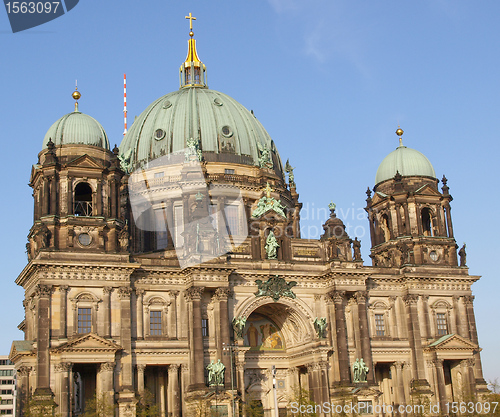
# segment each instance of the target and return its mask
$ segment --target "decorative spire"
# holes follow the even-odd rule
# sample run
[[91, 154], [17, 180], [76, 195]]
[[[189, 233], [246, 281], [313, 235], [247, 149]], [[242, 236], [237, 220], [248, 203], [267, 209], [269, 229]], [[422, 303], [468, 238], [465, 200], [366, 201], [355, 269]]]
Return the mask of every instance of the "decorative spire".
[[398, 124], [398, 128], [395, 133], [399, 136], [399, 145], [400, 147], [403, 146], [402, 140], [402, 136], [404, 132], [400, 127]]
[[190, 12], [185, 18], [190, 20], [190, 33], [189, 31], [190, 38], [188, 41], [188, 52], [185, 61], [180, 68], [180, 87], [207, 87], [206, 80], [206, 68], [197, 55], [196, 44], [196, 40], [192, 37], [194, 36], [193, 27], [193, 20], [197, 20], [195, 16], [194, 18]]
[[82, 94], [78, 91], [77, 82], [76, 80], [75, 85], [75, 90], [72, 94], [72, 96], [75, 101], [75, 112], [79, 112], [78, 107], [78, 100], [80, 99], [81, 95]]

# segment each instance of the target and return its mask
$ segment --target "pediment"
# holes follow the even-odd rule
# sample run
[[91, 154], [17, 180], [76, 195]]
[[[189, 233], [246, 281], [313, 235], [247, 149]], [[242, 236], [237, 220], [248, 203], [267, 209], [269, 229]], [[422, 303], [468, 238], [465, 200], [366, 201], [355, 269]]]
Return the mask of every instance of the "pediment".
[[474, 351], [479, 349], [478, 345], [473, 343], [466, 339], [458, 335], [454, 334], [450, 334], [442, 337], [432, 342], [427, 346], [426, 350], [432, 350], [439, 351], [452, 350], [454, 351], [459, 350]]
[[27, 356], [34, 355], [35, 351], [33, 347], [33, 341], [23, 340], [21, 341], [13, 341], [9, 355], [9, 359], [13, 361], [14, 361], [14, 359], [20, 356]]
[[389, 196], [383, 193], [376, 191], [378, 192], [375, 192], [372, 198], [371, 204], [372, 206], [375, 205], [380, 202], [386, 200]]
[[441, 193], [435, 188], [429, 184], [426, 184], [416, 190], [414, 194], [417, 195], [437, 196], [440, 197]]
[[70, 161], [65, 165], [68, 167], [93, 168], [97, 168], [101, 169], [106, 168], [94, 158], [86, 154], [83, 155], [78, 157]]
[[55, 348], [51, 349], [52, 353], [75, 352], [85, 352], [108, 353], [113, 353], [122, 349], [120, 346], [115, 343], [101, 337], [93, 333], [89, 333], [87, 334], [69, 341]]

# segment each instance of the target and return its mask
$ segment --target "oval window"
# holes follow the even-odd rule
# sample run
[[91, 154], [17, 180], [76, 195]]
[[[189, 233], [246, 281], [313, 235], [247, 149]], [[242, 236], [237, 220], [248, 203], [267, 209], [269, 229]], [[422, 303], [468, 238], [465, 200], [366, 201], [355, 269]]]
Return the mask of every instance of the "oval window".
[[87, 233], [80, 233], [78, 236], [78, 240], [80, 244], [84, 246], [88, 246], [91, 244], [92, 240], [91, 236]]
[[171, 107], [172, 105], [172, 103], [168, 100], [166, 100], [163, 105], [163, 109], [167, 109]]
[[162, 129], [157, 129], [154, 133], [154, 137], [156, 140], [160, 140], [164, 138], [165, 136], [165, 131]]
[[222, 106], [223, 105], [222, 101], [218, 98], [215, 98], [214, 100], [214, 104], [218, 106]]
[[226, 125], [224, 126], [223, 126], [221, 130], [223, 135], [226, 137], [230, 137], [234, 134], [233, 133], [230, 127]]
[[429, 255], [432, 261], [437, 261], [439, 258], [439, 256], [437, 252], [433, 250], [433, 251], [430, 252]]

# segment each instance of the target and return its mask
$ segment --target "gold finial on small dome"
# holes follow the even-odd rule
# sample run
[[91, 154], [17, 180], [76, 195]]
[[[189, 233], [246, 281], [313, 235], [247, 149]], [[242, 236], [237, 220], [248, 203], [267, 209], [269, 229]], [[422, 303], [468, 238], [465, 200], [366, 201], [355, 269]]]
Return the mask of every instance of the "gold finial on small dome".
[[399, 136], [399, 140], [400, 146], [403, 146], [402, 140], [402, 136], [404, 132], [400, 127], [398, 124], [398, 128], [395, 133]]
[[75, 90], [72, 94], [72, 98], [77, 101], [75, 101], [75, 112], [78, 112], [78, 101], [81, 97], [81, 93], [78, 91], [77, 82], [75, 84]]

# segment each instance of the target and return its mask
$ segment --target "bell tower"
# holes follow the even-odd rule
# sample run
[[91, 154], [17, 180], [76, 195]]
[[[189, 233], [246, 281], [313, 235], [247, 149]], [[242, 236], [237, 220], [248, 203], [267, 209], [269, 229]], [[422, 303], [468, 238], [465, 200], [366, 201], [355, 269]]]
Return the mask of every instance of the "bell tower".
[[34, 200], [34, 223], [28, 235], [27, 253], [30, 260], [38, 255], [41, 250], [99, 251], [114, 252], [120, 250], [119, 234], [125, 226], [124, 220], [120, 218], [120, 193], [121, 181], [124, 174], [120, 167], [117, 148], [110, 152], [108, 139], [102, 126], [93, 118], [80, 112], [77, 104], [82, 94], [76, 89], [71, 96], [75, 99], [75, 110], [56, 121], [46, 134], [38, 163], [33, 166], [30, 179]]
[[403, 131], [399, 126], [396, 132], [399, 138], [399, 146], [383, 160], [378, 169], [373, 196], [370, 189], [367, 190], [367, 204], [366, 209], [369, 219], [371, 239], [371, 257], [374, 266], [399, 267], [409, 264], [418, 265], [427, 264], [457, 266], [456, 243], [454, 239], [450, 203], [452, 199], [446, 179], [443, 175], [441, 192], [438, 188], [439, 181], [429, 160], [421, 153], [403, 145], [402, 139]]

